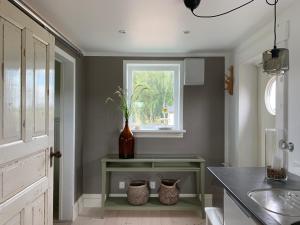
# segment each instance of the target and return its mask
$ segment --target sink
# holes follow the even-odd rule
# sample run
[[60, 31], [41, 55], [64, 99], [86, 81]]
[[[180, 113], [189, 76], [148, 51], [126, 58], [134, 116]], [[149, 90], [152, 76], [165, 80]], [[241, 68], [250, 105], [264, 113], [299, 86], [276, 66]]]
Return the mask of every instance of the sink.
[[261, 190], [255, 190], [248, 193], [248, 196], [261, 207], [271, 212], [285, 216], [296, 217], [300, 217], [300, 190], [295, 190], [275, 189], [265, 189]]

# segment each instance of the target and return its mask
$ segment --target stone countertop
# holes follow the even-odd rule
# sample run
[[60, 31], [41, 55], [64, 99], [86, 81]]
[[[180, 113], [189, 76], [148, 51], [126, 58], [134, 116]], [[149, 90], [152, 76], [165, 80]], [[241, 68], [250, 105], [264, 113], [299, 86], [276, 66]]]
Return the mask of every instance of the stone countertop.
[[265, 168], [251, 168], [253, 167], [245, 168], [223, 167], [209, 167], [208, 170], [219, 180], [230, 195], [237, 200], [240, 204], [251, 216], [257, 223], [265, 225], [290, 225], [297, 221], [300, 221], [300, 217], [292, 217], [282, 216], [268, 211], [262, 208], [249, 197], [248, 196], [248, 192], [259, 189], [267, 189], [274, 188], [285, 189], [300, 190], [300, 177], [292, 174], [289, 174], [288, 182], [267, 182], [265, 179]]

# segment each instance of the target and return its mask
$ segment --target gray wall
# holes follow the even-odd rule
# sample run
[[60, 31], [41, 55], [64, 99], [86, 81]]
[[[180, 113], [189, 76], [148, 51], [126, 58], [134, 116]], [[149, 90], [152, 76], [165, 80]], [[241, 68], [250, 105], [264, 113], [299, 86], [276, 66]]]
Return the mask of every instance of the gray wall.
[[84, 112], [84, 105], [85, 93], [84, 89], [85, 87], [84, 82], [85, 82], [84, 78], [83, 61], [83, 57], [79, 56], [72, 51], [63, 44], [58, 41], [57, 40], [55, 44], [69, 54], [76, 58], [76, 80], [75, 78], [76, 86], [76, 110], [75, 115], [76, 119], [75, 124], [75, 177], [75, 200], [76, 202], [83, 192], [82, 184], [83, 180], [83, 168], [82, 164], [83, 144], [83, 136], [84, 116], [83, 118]]
[[[206, 58], [205, 86], [184, 87], [184, 105], [183, 109], [184, 117], [183, 125], [187, 132], [182, 139], [150, 139], [136, 138], [136, 153], [141, 154], [198, 154], [204, 157], [207, 161], [207, 165], [218, 165], [224, 161], [224, 58], [218, 57]], [[122, 86], [123, 82], [123, 60], [149, 59], [147, 58], [98, 57], [84, 57], [84, 68], [86, 80], [85, 107], [84, 145], [83, 164], [83, 193], [100, 193], [100, 158], [107, 154], [118, 152], [118, 138], [119, 132], [122, 127], [122, 117], [113, 104], [104, 104], [106, 98], [112, 95], [117, 86]], [[119, 192], [117, 182], [121, 180], [126, 181], [137, 178], [141, 176], [150, 179], [158, 180], [160, 176], [167, 177], [182, 178], [181, 185], [184, 193], [193, 193], [193, 174], [142, 174], [138, 175], [122, 174], [115, 174], [112, 178], [113, 188], [112, 192]], [[163, 60], [174, 60], [182, 58], [163, 58]], [[209, 185], [207, 185], [207, 191], [209, 194]], [[207, 183], [211, 182], [209, 177]]]

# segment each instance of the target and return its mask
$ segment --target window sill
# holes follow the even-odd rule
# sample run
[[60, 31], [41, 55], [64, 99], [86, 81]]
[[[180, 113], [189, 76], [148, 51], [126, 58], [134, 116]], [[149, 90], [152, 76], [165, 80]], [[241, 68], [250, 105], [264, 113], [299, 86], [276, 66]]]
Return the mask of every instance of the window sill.
[[135, 137], [140, 138], [183, 138], [183, 134], [186, 133], [186, 130], [132, 130], [133, 133]]

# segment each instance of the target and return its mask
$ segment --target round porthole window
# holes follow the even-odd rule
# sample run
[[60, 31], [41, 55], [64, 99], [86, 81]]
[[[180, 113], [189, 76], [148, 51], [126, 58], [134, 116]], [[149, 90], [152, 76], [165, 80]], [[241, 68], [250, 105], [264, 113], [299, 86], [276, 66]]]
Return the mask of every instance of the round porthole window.
[[265, 104], [267, 109], [270, 114], [275, 116], [276, 114], [276, 76], [273, 76], [268, 82], [266, 86], [265, 93]]

